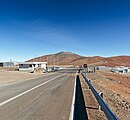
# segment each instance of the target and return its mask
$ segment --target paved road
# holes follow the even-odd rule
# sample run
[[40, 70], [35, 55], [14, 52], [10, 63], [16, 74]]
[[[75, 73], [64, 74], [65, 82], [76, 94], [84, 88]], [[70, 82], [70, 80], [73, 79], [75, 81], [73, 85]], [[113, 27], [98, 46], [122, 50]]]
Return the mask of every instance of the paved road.
[[1, 87], [0, 88], [0, 120], [68, 120], [69, 118], [73, 93], [74, 80], [75, 78], [74, 74], [71, 70], [71, 72], [62, 71], [61, 73], [57, 73], [50, 75], [41, 77], [34, 79], [13, 84]]

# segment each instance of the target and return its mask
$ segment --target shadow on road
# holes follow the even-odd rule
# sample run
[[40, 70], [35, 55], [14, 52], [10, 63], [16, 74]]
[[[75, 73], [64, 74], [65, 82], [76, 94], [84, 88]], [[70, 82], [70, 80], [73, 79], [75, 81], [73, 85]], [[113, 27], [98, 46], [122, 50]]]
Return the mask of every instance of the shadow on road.
[[88, 120], [88, 118], [85, 105], [84, 99], [81, 86], [80, 81], [80, 79], [78, 75], [77, 74], [76, 85], [76, 94], [75, 105], [74, 116], [74, 120]]

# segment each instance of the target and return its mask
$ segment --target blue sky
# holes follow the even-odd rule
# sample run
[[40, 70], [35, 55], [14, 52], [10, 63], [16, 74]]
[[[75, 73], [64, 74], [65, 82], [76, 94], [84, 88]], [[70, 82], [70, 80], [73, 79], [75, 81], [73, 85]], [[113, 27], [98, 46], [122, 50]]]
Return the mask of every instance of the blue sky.
[[0, 0], [0, 44], [1, 42], [0, 51], [0, 61], [8, 61], [11, 59], [15, 61], [24, 61], [34, 57], [62, 51], [70, 51], [79, 54], [87, 56], [105, 56], [130, 55], [130, 1], [128, 0]]

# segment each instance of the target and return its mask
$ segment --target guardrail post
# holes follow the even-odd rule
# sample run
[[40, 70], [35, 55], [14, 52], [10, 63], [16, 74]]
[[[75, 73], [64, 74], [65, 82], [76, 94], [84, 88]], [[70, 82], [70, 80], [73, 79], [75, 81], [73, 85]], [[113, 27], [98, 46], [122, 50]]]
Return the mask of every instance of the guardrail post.
[[[101, 92], [100, 91], [99, 96], [101, 96], [103, 99], [103, 93]], [[99, 110], [102, 110], [102, 107], [100, 105], [98, 106]]]

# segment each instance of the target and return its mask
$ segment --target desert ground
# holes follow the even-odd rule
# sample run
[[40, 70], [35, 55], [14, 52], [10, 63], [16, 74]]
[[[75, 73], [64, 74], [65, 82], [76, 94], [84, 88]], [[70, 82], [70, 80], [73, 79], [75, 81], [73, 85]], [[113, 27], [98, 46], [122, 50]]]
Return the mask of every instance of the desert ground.
[[36, 74], [32, 73], [24, 72], [14, 71], [0, 70], [0, 86], [7, 84], [9, 84], [15, 82], [26, 80], [27, 80], [37, 77], [44, 75], [45, 74], [38, 74], [34, 73]]
[[[89, 73], [88, 72], [87, 77], [91, 82], [92, 84], [98, 92], [103, 92], [103, 97], [104, 99], [111, 109], [117, 116], [120, 120], [129, 120], [130, 116], [130, 73], [128, 74], [122, 74], [112, 73], [108, 71], [96, 71], [96, 73]], [[80, 75], [83, 93], [86, 106], [86, 109], [88, 116], [90, 120], [106, 120], [106, 118], [103, 112], [99, 110], [98, 109], [98, 105], [96, 100], [91, 91], [88, 87], [87, 85], [82, 78], [82, 76]], [[44, 74], [40, 74], [15, 71], [0, 70], [0, 86], [6, 85], [15, 82], [27, 80], [41, 76], [46, 75]]]
[[[103, 97], [104, 99], [111, 109], [117, 116], [120, 120], [129, 120], [130, 118], [130, 74], [120, 74], [108, 72], [100, 71], [95, 72], [97, 73], [89, 73], [88, 72], [87, 77], [91, 82], [93, 86], [94, 86], [98, 93], [101, 92], [103, 92]], [[83, 89], [85, 98], [85, 102], [87, 107], [86, 109], [89, 115], [88, 115], [91, 120], [96, 119], [96, 120], [100, 120], [100, 119], [104, 120], [106, 119], [104, 114], [103, 112], [98, 110], [98, 105], [96, 100], [95, 99], [95, 98], [88, 87], [84, 81], [84, 80], [81, 79]]]

